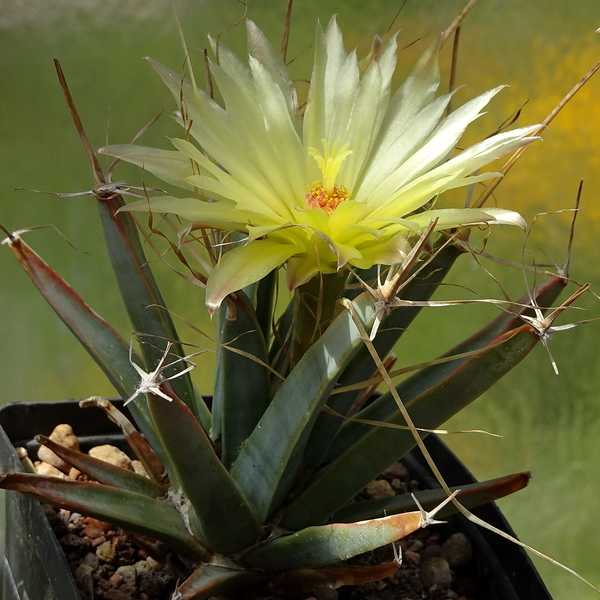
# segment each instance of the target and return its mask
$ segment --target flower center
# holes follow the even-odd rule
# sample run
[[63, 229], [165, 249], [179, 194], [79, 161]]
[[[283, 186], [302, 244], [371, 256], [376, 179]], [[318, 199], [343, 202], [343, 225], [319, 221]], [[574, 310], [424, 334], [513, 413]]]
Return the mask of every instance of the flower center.
[[310, 209], [320, 209], [330, 214], [335, 210], [339, 203], [350, 198], [351, 194], [344, 185], [336, 185], [335, 180], [340, 170], [343, 159], [353, 152], [347, 149], [349, 144], [344, 144], [338, 151], [338, 141], [335, 141], [331, 149], [324, 138], [322, 141], [324, 150], [322, 155], [314, 146], [308, 149], [309, 154], [315, 159], [323, 175], [322, 181], [314, 182], [309, 188], [309, 192], [306, 197], [307, 204]]

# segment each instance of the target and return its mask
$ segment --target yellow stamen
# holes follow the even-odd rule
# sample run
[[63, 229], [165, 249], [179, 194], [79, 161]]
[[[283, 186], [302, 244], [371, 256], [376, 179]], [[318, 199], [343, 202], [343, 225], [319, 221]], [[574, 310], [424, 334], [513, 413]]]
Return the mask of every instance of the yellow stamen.
[[323, 210], [329, 214], [333, 212], [340, 202], [348, 199], [352, 196], [344, 186], [335, 186], [331, 194], [328, 194], [321, 182], [316, 182], [311, 186], [309, 186], [310, 190], [306, 198], [308, 207], [312, 209], [319, 209]]
[[341, 168], [341, 165], [346, 156], [352, 154], [352, 150], [347, 150], [349, 144], [345, 144], [338, 150], [338, 141], [336, 140], [330, 149], [327, 139], [322, 139], [324, 151], [321, 155], [316, 148], [312, 147], [308, 149], [309, 154], [315, 159], [323, 175], [322, 181], [313, 183], [307, 196], [307, 204], [309, 208], [318, 208], [330, 214], [333, 212], [339, 203], [350, 198], [351, 194], [344, 185], [337, 186], [335, 180]]

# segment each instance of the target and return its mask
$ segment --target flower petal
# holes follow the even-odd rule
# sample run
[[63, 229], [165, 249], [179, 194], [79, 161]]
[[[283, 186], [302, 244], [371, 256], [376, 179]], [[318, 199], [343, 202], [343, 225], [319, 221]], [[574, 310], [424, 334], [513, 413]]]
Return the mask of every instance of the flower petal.
[[[348, 116], [358, 80], [358, 63], [355, 55], [350, 59], [345, 51], [341, 32], [333, 15], [324, 33], [320, 23], [316, 24], [314, 64], [304, 117], [303, 136], [303, 143], [305, 148], [314, 147], [319, 148], [324, 137], [331, 145], [339, 138], [331, 137], [339, 134], [333, 128], [332, 124], [338, 111]], [[343, 98], [337, 91], [339, 87], [345, 90]], [[345, 140], [337, 140], [343, 144]]]
[[[271, 206], [287, 218], [291, 218], [286, 206], [275, 192], [268, 176], [270, 172], [267, 167], [267, 177], [260, 165], [268, 167], [272, 153], [266, 157], [257, 151], [261, 140], [261, 135], [254, 125], [257, 117], [247, 110], [242, 108], [244, 115], [250, 115], [248, 122], [232, 109], [231, 114], [216, 103], [203, 90], [197, 90], [171, 70], [157, 62], [149, 60], [168, 86], [179, 104], [182, 93], [185, 100], [185, 106], [182, 111], [187, 117], [181, 123], [199, 143], [203, 149], [237, 181], [257, 197], [264, 199], [265, 206]], [[244, 78], [238, 74], [235, 80], [218, 66], [214, 66], [213, 76], [223, 84], [222, 94], [231, 94], [235, 105], [236, 94], [249, 101], [254, 97], [243, 93]]]
[[309, 281], [315, 275], [320, 272], [326, 273], [335, 271], [336, 269], [324, 270], [322, 265], [316, 261], [313, 255], [308, 256], [292, 257], [287, 261], [286, 276], [286, 282], [289, 291], [292, 291], [301, 285]]
[[[419, 149], [412, 153], [395, 172], [378, 186], [369, 197], [369, 204], [374, 207], [380, 207], [396, 194], [398, 190], [425, 174], [430, 173], [446, 158], [453, 149], [469, 124], [481, 115], [481, 111], [488, 103], [502, 88], [498, 87], [485, 93], [470, 101], [453, 112], [441, 122]], [[473, 171], [476, 167], [468, 171]]]
[[288, 187], [287, 195], [291, 198], [297, 198], [302, 196], [307, 182], [306, 161], [306, 154], [299, 134], [296, 128], [296, 114], [299, 110], [298, 106], [291, 106], [291, 112], [285, 97], [276, 81], [262, 64], [250, 57], [250, 66], [254, 78], [256, 93], [259, 100], [266, 142], [275, 150], [276, 161], [269, 168], [278, 167], [284, 178]]
[[206, 304], [210, 313], [213, 314], [227, 295], [243, 288], [263, 278], [274, 269], [280, 266], [299, 250], [297, 246], [284, 245], [277, 241], [265, 239], [255, 241], [228, 251], [222, 256], [209, 277], [206, 288]]
[[397, 50], [396, 35], [394, 35], [383, 49], [379, 51], [379, 56], [371, 62], [360, 82], [357, 90], [349, 119], [345, 141], [353, 149], [353, 153], [345, 159], [340, 172], [340, 182], [349, 189], [354, 189], [364, 167], [369, 161], [376, 140], [378, 136], [389, 105], [392, 76], [395, 69]]
[[[247, 27], [248, 47], [248, 53], [268, 69], [274, 79], [280, 87], [285, 98], [288, 103], [289, 113], [298, 117], [299, 113], [297, 96], [293, 82], [280, 55], [268, 41], [260, 29], [256, 26], [254, 22], [248, 19], [246, 22]], [[299, 132], [301, 129], [301, 120], [297, 117], [295, 121]]]
[[539, 129], [539, 124], [502, 133], [487, 139], [469, 148], [454, 158], [426, 172], [403, 187], [399, 189], [395, 195], [390, 195], [378, 209], [374, 207], [372, 214], [379, 217], [388, 214], [409, 213], [417, 209], [430, 199], [441, 192], [499, 176], [499, 174], [491, 172], [465, 177], [498, 157], [540, 139], [536, 137], [525, 137], [529, 134]]
[[429, 104], [434, 100], [434, 95], [440, 83], [440, 75], [438, 59], [441, 37], [439, 36], [422, 56], [409, 76], [393, 96], [382, 124], [369, 162], [370, 166], [375, 166], [381, 159], [381, 157], [395, 141], [404, 136], [409, 129], [409, 125], [418, 114]]
[[384, 152], [380, 147], [373, 153], [369, 162], [369, 167], [365, 169], [358, 181], [358, 188], [355, 192], [355, 199], [360, 202], [368, 201], [378, 186], [388, 178], [392, 176], [408, 157], [421, 147], [438, 125], [439, 121], [447, 107], [453, 94], [447, 94], [436, 99], [425, 107], [406, 124], [406, 128], [400, 132], [397, 138], [387, 146]]
[[358, 203], [351, 199], [339, 204], [335, 211], [329, 217], [329, 226], [330, 234], [335, 237], [342, 231], [350, 226], [360, 223], [369, 213], [369, 207], [364, 203]]
[[139, 166], [170, 184], [187, 189], [194, 189], [187, 181], [187, 177], [195, 173], [187, 157], [176, 151], [170, 151], [149, 147], [132, 145], [113, 145], [100, 148], [97, 153], [112, 156]]
[[141, 200], [130, 203], [120, 209], [121, 211], [134, 212], [150, 212], [160, 214], [175, 214], [181, 217], [206, 227], [224, 230], [230, 230], [245, 231], [250, 218], [242, 212], [233, 210], [234, 205], [223, 201], [215, 202], [207, 202], [194, 198], [178, 198], [170, 196], [152, 197], [147, 200]]
[[440, 209], [432, 210], [408, 217], [407, 219], [419, 225], [423, 231], [435, 218], [439, 219], [436, 228], [437, 230], [463, 226], [488, 223], [497, 224], [505, 224], [516, 225], [524, 229], [526, 228], [526, 223], [520, 214], [514, 211], [496, 208], [482, 208], [478, 209]]
[[360, 247], [362, 258], [357, 260], [350, 261], [352, 265], [362, 269], [368, 269], [374, 264], [392, 265], [401, 262], [411, 250], [411, 245], [403, 235], [395, 234], [377, 243], [369, 244]]

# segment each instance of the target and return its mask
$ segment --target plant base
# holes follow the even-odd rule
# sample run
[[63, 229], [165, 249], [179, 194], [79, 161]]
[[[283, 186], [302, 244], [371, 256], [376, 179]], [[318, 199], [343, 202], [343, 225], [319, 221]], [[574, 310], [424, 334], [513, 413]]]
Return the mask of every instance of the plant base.
[[[459, 597], [459, 592], [467, 597], [485, 600], [552, 600], [548, 592], [524, 550], [502, 538], [473, 525], [461, 516], [453, 516], [447, 525], [433, 531], [417, 532], [415, 540], [421, 540], [424, 558], [418, 558], [405, 546], [404, 564], [410, 571], [408, 577], [396, 576], [385, 582], [340, 589], [332, 598], [343, 600], [391, 600], [403, 598], [428, 598], [432, 600]], [[6, 503], [6, 562], [0, 564], [4, 592], [2, 597], [11, 600], [37, 599], [80, 600], [68, 562], [38, 502], [16, 493], [8, 493]], [[79, 437], [82, 449], [86, 450], [95, 445], [109, 443], [124, 448], [124, 442], [115, 426], [104, 418], [98, 408], [80, 409], [76, 400], [49, 404], [10, 404], [0, 408], [0, 424], [6, 432], [0, 430], [0, 467], [4, 472], [22, 470], [12, 445], [25, 446], [33, 457], [37, 449], [31, 437], [38, 433], [48, 435], [58, 423], [70, 423]], [[473, 560], [468, 570], [454, 569], [464, 586], [448, 593], [448, 587], [425, 587], [421, 576], [421, 590], [409, 592], [403, 586], [412, 576], [411, 563], [415, 566], [437, 552], [436, 546], [452, 533], [462, 531], [473, 546]], [[473, 481], [472, 476], [439, 439], [432, 435], [427, 438], [426, 445], [449, 485], [462, 485]], [[418, 453], [414, 452], [402, 461], [410, 473], [410, 478], [418, 480], [422, 488], [436, 487], [435, 482]], [[473, 511], [482, 519], [514, 535], [501, 513], [493, 503]], [[390, 547], [379, 552], [393, 552]], [[357, 559], [368, 561], [367, 555]], [[300, 597], [306, 599], [310, 597], [308, 593]], [[115, 600], [124, 599], [113, 594]]]

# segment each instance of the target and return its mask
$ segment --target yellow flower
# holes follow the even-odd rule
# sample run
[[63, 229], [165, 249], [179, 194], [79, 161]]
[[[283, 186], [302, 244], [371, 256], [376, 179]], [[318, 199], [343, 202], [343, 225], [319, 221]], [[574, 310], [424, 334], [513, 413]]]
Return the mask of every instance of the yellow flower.
[[136, 164], [166, 181], [194, 192], [185, 198], [162, 196], [129, 204], [126, 210], [176, 214], [193, 222], [194, 226], [246, 233], [246, 243], [224, 253], [208, 278], [206, 303], [213, 312], [226, 295], [260, 279], [274, 269], [286, 263], [288, 287], [292, 290], [319, 272], [331, 273], [347, 264], [360, 268], [399, 262], [410, 248], [407, 238], [419, 233], [436, 217], [439, 229], [486, 222], [523, 224], [519, 214], [501, 209], [438, 209], [416, 212], [443, 191], [495, 177], [497, 173], [472, 174], [490, 161], [538, 138], [529, 137], [539, 125], [503, 132], [452, 155], [466, 127], [481, 114], [481, 110], [501, 88], [488, 91], [444, 117], [451, 94], [434, 97], [439, 83], [438, 42], [431, 46], [401, 87], [392, 95], [390, 82], [396, 66], [396, 40], [392, 37], [362, 73], [355, 52], [345, 52], [341, 31], [333, 18], [325, 31], [317, 26], [314, 65], [306, 107], [302, 115], [294, 86], [280, 57], [253, 23], [248, 21], [249, 63], [244, 63], [220, 44], [218, 64], [211, 64], [211, 73], [223, 100], [223, 106], [167, 68], [151, 61], [181, 106], [177, 117], [194, 142], [173, 138], [174, 151], [130, 145], [105, 147], [99, 151]]

